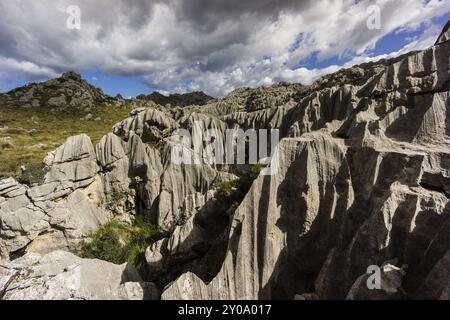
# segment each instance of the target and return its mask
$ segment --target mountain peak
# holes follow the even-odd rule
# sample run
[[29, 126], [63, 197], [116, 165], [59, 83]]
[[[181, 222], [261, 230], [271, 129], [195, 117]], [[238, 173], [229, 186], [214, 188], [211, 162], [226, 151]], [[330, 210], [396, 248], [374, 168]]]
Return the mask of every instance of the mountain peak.
[[64, 73], [63, 73], [61, 77], [63, 79], [78, 81], [81, 81], [82, 79], [81, 75], [78, 73], [74, 71], [68, 71]]
[[450, 19], [444, 27], [443, 30], [437, 40], [435, 44], [436, 45], [437, 45], [446, 41], [450, 40]]
[[81, 75], [74, 71], [69, 71], [64, 73], [58, 78], [39, 83], [31, 83], [25, 86], [17, 88], [9, 92], [0, 95], [0, 100], [2, 105], [15, 107], [34, 108], [47, 107], [58, 110], [62, 110], [68, 108], [87, 108], [110, 100], [111, 98], [103, 93], [101, 89], [95, 87], [82, 78]]

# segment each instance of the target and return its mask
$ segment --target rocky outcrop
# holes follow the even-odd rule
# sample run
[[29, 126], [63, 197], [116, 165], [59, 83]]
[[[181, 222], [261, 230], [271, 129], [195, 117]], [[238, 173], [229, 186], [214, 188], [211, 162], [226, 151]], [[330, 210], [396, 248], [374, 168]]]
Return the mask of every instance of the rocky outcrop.
[[438, 45], [447, 41], [450, 40], [450, 21], [444, 26], [443, 30], [437, 40], [435, 44], [436, 45]]
[[352, 286], [347, 296], [348, 300], [397, 300], [405, 298], [405, 294], [402, 288], [402, 280], [405, 272], [400, 268], [387, 264], [381, 268], [379, 283], [379, 287], [371, 287], [375, 284], [370, 283], [369, 275], [365, 274], [359, 277]]
[[102, 90], [91, 85], [87, 81], [82, 79], [78, 73], [70, 71], [63, 74], [61, 77], [41, 83], [31, 83], [24, 87], [18, 88], [6, 93], [0, 95], [0, 100], [4, 106], [39, 109], [40, 108], [50, 108], [58, 111], [74, 108], [80, 109], [89, 108], [96, 104], [109, 102], [113, 102], [114, 99], [104, 94]]
[[193, 92], [182, 94], [170, 94], [168, 97], [158, 92], [154, 92], [149, 95], [140, 95], [135, 98], [142, 100], [152, 101], [157, 104], [164, 106], [169, 105], [175, 107], [184, 107], [188, 106], [197, 105], [201, 106], [206, 104], [212, 100], [214, 100], [214, 98], [200, 91]]
[[225, 97], [209, 103], [201, 107], [201, 111], [205, 113], [217, 116], [229, 116], [237, 112], [246, 112], [251, 113], [259, 110], [270, 109], [277, 109], [281, 107], [285, 107], [294, 106], [299, 99], [301, 97], [308, 91], [308, 87], [300, 84], [295, 84], [281, 83], [270, 87], [260, 88], [241, 88], [233, 91]]
[[171, 135], [175, 129], [179, 127], [178, 123], [170, 117], [170, 115], [154, 108], [144, 108], [142, 109], [137, 109], [133, 111], [131, 116], [118, 124], [115, 125], [114, 129], [114, 133], [122, 138], [129, 139], [130, 133], [133, 132], [139, 136], [143, 142], [149, 143], [152, 142], [157, 142], [163, 138]]
[[[220, 271], [210, 282], [205, 282], [193, 272], [187, 272], [166, 287], [162, 299], [289, 299], [295, 296], [322, 299], [394, 299], [424, 296], [436, 299], [445, 297], [448, 280], [445, 270], [445, 255], [450, 246], [447, 229], [449, 224], [448, 163], [450, 153], [449, 126], [449, 42], [444, 40], [432, 48], [378, 64], [368, 65], [357, 81], [348, 84], [324, 85], [323, 79], [312, 85], [294, 107], [289, 107], [279, 126], [285, 136], [278, 148], [280, 170], [273, 176], [259, 177], [235, 212], [229, 233], [227, 252]], [[370, 265], [385, 265], [381, 277], [382, 288], [374, 291], [364, 288], [365, 272]], [[396, 265], [406, 267], [387, 266], [390, 261], [396, 261]]]
[[49, 154], [45, 160], [49, 168], [43, 184], [31, 187], [20, 184], [12, 178], [0, 181], [0, 243], [4, 250], [3, 255], [8, 255], [23, 250], [41, 252], [46, 252], [56, 249], [68, 248], [76, 244], [91, 232], [96, 230], [111, 218], [111, 214], [99, 206], [99, 199], [103, 197], [97, 163], [93, 146], [89, 138], [84, 135], [68, 138], [65, 144]]
[[437, 262], [427, 277], [422, 286], [415, 297], [420, 299], [437, 300], [437, 299], [444, 300], [450, 300], [450, 274], [449, 276], [450, 268], [450, 251], [447, 251], [445, 255]]
[[16, 260], [5, 268], [0, 266], [0, 293], [0, 298], [10, 300], [133, 300], [158, 299], [158, 291], [152, 283], [145, 283], [134, 268], [128, 264], [116, 265], [98, 260], [82, 259], [64, 251], [54, 251], [45, 255], [30, 253]]

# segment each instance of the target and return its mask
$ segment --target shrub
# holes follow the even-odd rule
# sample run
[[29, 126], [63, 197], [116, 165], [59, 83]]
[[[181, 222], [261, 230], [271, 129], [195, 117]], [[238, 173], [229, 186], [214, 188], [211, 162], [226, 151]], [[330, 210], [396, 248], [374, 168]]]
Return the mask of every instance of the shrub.
[[122, 264], [127, 262], [135, 266], [142, 274], [146, 271], [145, 250], [150, 244], [162, 238], [163, 234], [157, 226], [152, 225], [145, 221], [142, 217], [137, 216], [132, 226], [115, 220], [113, 220], [91, 235], [88, 241], [84, 241], [76, 251], [75, 253], [83, 258], [99, 259], [111, 262], [117, 264]]
[[39, 184], [44, 182], [44, 180], [45, 176], [48, 171], [48, 168], [42, 163], [33, 163], [25, 165], [26, 170], [21, 174], [17, 177], [19, 182], [25, 184], [30, 185], [38, 183]]

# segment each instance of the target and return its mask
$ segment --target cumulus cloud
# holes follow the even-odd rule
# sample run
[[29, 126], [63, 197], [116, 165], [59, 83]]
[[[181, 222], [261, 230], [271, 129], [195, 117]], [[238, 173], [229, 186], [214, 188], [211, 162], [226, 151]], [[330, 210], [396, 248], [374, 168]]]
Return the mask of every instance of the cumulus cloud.
[[0, 81], [5, 82], [9, 82], [14, 80], [18, 78], [25, 78], [31, 80], [38, 80], [44, 77], [50, 78], [55, 77], [59, 74], [49, 68], [40, 66], [32, 62], [28, 61], [21, 61], [10, 58], [0, 56], [0, 70], [1, 68], [0, 77]]
[[[296, 68], [298, 62], [315, 54], [319, 60], [336, 56], [350, 58], [352, 62], [369, 59], [369, 52], [382, 37], [396, 30], [412, 30], [425, 24], [427, 32], [419, 39], [411, 39], [408, 50], [431, 44], [431, 39], [439, 33], [429, 22], [431, 18], [450, 11], [450, 2], [443, 0], [363, 0], [359, 1], [349, 0], [300, 1], [296, 0], [152, 0], [99, 0], [95, 1], [81, 0], [8, 0], [0, 2], [0, 81], [7, 81], [15, 77], [30, 79], [51, 77], [69, 69], [80, 71], [99, 69], [107, 73], [120, 75], [143, 76], [147, 84], [165, 92], [203, 90], [215, 96], [220, 96], [238, 87], [268, 85], [281, 81], [310, 83], [322, 75], [337, 70], [340, 66], [332, 66], [321, 69]], [[66, 27], [67, 16], [66, 9], [69, 5], [78, 5], [81, 10], [81, 30], [71, 30]], [[381, 9], [381, 29], [368, 30], [366, 23], [368, 17], [367, 8], [375, 4]]]

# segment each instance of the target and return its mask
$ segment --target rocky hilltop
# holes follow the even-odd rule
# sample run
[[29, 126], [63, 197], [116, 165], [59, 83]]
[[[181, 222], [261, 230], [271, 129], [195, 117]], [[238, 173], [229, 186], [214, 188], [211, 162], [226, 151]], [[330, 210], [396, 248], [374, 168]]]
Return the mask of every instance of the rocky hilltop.
[[72, 71], [63, 74], [61, 77], [41, 83], [31, 83], [26, 86], [15, 89], [0, 95], [0, 102], [2, 106], [6, 106], [26, 108], [33, 108], [38, 109], [44, 107], [54, 108], [60, 110], [68, 108], [89, 108], [96, 104], [110, 102], [114, 99], [103, 93], [101, 89], [94, 87], [85, 80], [81, 78], [81, 75]]
[[[435, 45], [421, 52], [413, 52], [398, 58], [353, 67], [322, 78], [310, 86], [282, 84], [268, 88], [236, 90], [224, 98], [199, 106], [172, 108], [153, 104], [135, 109], [95, 146], [86, 135], [73, 136], [44, 159], [48, 170], [43, 185], [25, 186], [10, 178], [0, 182], [0, 296], [4, 299], [97, 299], [141, 299], [145, 298], [188, 299], [450, 299], [450, 40], [450, 29], [448, 24]], [[218, 188], [238, 179], [231, 167], [205, 164], [179, 165], [170, 161], [170, 152], [175, 143], [172, 133], [179, 128], [191, 129], [196, 121], [202, 121], [206, 129], [224, 130], [231, 128], [280, 129], [282, 139], [276, 150], [278, 170], [273, 176], [258, 176], [241, 198], [228, 195]], [[145, 216], [163, 230], [163, 238], [149, 244], [145, 254], [148, 273], [140, 276], [131, 265], [118, 266], [104, 261], [79, 258], [69, 252], [92, 232], [111, 220], [132, 221], [138, 216]], [[369, 266], [380, 267], [381, 287], [370, 291], [366, 284]], [[186, 146], [181, 152], [192, 153]]]
[[168, 96], [162, 94], [158, 92], [154, 92], [149, 95], [138, 95], [135, 99], [142, 100], [153, 101], [154, 103], [165, 106], [169, 104], [172, 106], [184, 107], [194, 105], [204, 105], [215, 99], [201, 91], [197, 91], [183, 94], [171, 94]]

